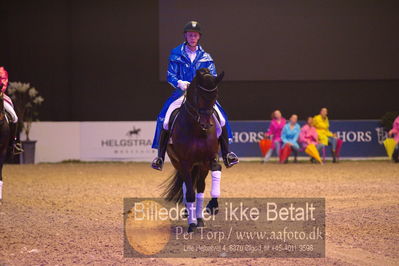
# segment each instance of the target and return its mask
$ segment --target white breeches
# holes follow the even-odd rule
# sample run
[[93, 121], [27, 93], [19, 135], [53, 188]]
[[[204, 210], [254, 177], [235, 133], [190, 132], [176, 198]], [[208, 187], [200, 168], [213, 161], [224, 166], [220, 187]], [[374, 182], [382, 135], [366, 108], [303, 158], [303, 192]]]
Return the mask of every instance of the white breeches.
[[[180, 108], [184, 100], [184, 96], [182, 96], [176, 100], [173, 102], [172, 102], [167, 111], [165, 117], [163, 125], [164, 130], [168, 130], [169, 122], [170, 117], [174, 110], [175, 110], [178, 108]], [[225, 126], [226, 121], [219, 109], [217, 105], [215, 103], [214, 108], [218, 114], [218, 115], [220, 119], [220, 123], [221, 127]]]
[[10, 122], [17, 123], [18, 119], [18, 118], [13, 107], [6, 101], [4, 101], [4, 107], [7, 112], [11, 115], [12, 121]]

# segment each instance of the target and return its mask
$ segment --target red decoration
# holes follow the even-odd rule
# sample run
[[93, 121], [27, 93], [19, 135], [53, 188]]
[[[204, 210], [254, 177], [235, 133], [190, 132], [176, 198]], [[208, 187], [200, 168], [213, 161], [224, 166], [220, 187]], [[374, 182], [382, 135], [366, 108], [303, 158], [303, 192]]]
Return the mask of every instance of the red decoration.
[[272, 145], [272, 140], [268, 139], [262, 139], [261, 141], [260, 139], [259, 145], [263, 158], [270, 149]]
[[285, 144], [281, 150], [280, 153], [280, 163], [284, 163], [287, 160], [291, 153], [291, 146], [287, 144]]

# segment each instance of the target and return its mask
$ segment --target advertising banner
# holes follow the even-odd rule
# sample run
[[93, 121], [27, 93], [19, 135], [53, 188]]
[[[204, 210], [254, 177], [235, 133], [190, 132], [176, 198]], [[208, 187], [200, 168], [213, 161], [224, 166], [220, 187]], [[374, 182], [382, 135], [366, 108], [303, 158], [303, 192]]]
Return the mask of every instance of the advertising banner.
[[149, 121], [139, 122], [82, 122], [80, 134], [81, 135], [80, 148], [81, 160], [89, 161], [98, 160], [96, 161], [117, 160], [146, 161], [152, 160], [157, 151], [151, 148], [152, 140], [155, 128], [155, 122]]
[[[341, 153], [341, 157], [350, 157], [354, 158], [367, 157], [377, 157], [386, 156], [386, 153], [383, 144], [387, 134], [382, 127], [378, 120], [332, 120], [330, 123], [330, 130], [335, 133], [343, 142]], [[233, 133], [233, 142], [230, 148], [240, 157], [261, 157], [258, 141], [264, 137], [264, 134], [268, 129], [270, 121], [232, 121], [231, 125]], [[330, 148], [326, 147], [326, 155], [330, 156]], [[300, 121], [300, 126], [304, 125], [305, 121]], [[305, 155], [303, 152], [299, 155]]]
[[[126, 121], [122, 122], [82, 122], [68, 123], [63, 126], [59, 123], [51, 122], [36, 122], [31, 133], [40, 144], [37, 150], [37, 155], [40, 162], [58, 161], [72, 159], [79, 159], [85, 161], [151, 161], [156, 155], [157, 151], [151, 148], [155, 127], [155, 121]], [[387, 134], [377, 120], [360, 120], [346, 121], [331, 120], [330, 125], [331, 131], [335, 132], [343, 142], [341, 153], [342, 158], [360, 158], [387, 157], [383, 144]], [[230, 148], [241, 158], [261, 158], [261, 153], [259, 146], [259, 142], [263, 137], [269, 126], [270, 121], [230, 121], [233, 133], [233, 142]], [[54, 154], [54, 146], [58, 139], [58, 135], [68, 134], [61, 153], [60, 149], [56, 150], [58, 158]], [[326, 147], [326, 156], [330, 157], [330, 148]], [[302, 151], [299, 156], [307, 156]], [[302, 126], [304, 121], [299, 121]]]

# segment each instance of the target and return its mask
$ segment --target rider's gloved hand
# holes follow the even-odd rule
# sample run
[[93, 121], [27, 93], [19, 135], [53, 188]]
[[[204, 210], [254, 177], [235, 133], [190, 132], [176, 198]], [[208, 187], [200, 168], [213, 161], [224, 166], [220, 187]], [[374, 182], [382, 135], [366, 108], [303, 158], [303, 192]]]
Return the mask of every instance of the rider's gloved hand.
[[190, 84], [190, 82], [186, 81], [178, 80], [178, 84], [177, 87], [184, 91], [187, 89]]

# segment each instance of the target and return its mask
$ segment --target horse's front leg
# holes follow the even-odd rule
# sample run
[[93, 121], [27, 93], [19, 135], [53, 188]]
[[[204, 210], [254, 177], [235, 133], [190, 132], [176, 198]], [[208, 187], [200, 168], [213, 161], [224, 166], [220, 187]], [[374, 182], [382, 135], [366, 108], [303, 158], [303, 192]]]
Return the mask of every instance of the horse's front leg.
[[186, 202], [185, 204], [188, 212], [188, 216], [187, 218], [189, 227], [188, 229], [188, 233], [193, 232], [197, 225], [196, 213], [195, 198], [195, 193], [193, 185], [193, 182], [191, 174], [192, 166], [190, 165], [183, 165], [182, 169], [181, 173], [182, 171], [183, 180], [186, 186], [186, 192], [185, 196]]
[[220, 190], [221, 174], [222, 166], [215, 160], [214, 159], [211, 163], [211, 174], [212, 178], [211, 197], [212, 198], [208, 203], [206, 209], [208, 213], [212, 215], [216, 215], [217, 214], [219, 210], [218, 205], [218, 199], [220, 196]]
[[196, 205], [197, 227], [203, 227], [205, 226], [204, 222], [203, 213], [204, 193], [205, 189], [205, 180], [207, 175], [209, 171], [207, 167], [201, 167], [197, 183]]
[[[3, 136], [2, 135], [3, 139], [2, 142], [0, 144], [0, 205], [2, 201], [3, 179], [2, 174], [3, 169], [3, 165], [6, 159], [6, 156], [8, 144], [8, 137], [9, 139], [8, 133], [6, 134], [4, 134], [5, 132], [2, 132]], [[4, 127], [3, 130], [4, 131]]]

